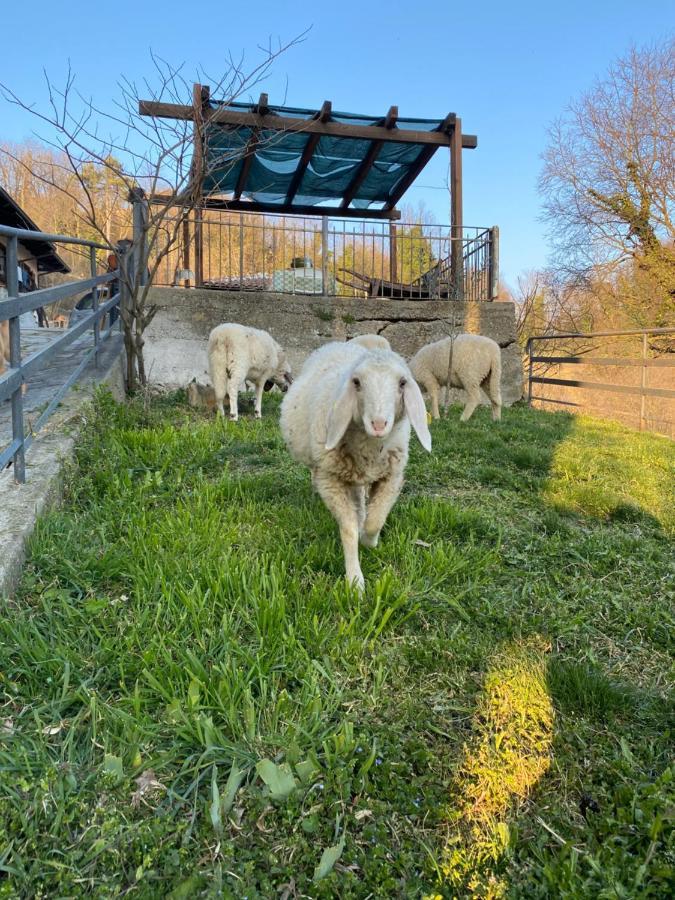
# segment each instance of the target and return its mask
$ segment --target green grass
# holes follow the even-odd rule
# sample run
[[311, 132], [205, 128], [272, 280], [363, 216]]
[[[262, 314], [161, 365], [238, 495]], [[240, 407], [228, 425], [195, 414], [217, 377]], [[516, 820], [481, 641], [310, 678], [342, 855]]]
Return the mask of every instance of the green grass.
[[189, 409], [181, 395], [120, 406], [101, 394], [80, 441], [64, 504], [39, 520], [19, 595], [4, 604], [0, 626], [0, 897], [345, 897], [669, 897], [674, 880], [672, 682], [675, 497], [675, 454], [672, 442], [593, 420], [512, 407], [495, 426], [484, 408], [463, 426], [456, 410], [433, 427], [434, 453], [413, 449], [406, 485], [376, 550], [361, 552], [368, 589], [362, 599], [346, 587], [336, 526], [310, 487], [308, 473], [289, 459], [279, 434], [275, 398], [266, 398], [264, 421], [220, 422]]

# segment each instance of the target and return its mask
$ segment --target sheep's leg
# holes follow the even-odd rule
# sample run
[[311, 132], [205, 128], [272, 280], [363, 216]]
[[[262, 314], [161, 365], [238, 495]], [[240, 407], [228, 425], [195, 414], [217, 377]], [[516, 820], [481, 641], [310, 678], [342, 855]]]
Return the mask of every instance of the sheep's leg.
[[345, 562], [346, 579], [358, 589], [363, 590], [365, 584], [359, 561], [358, 543], [359, 537], [359, 519], [357, 507], [354, 501], [354, 489], [330, 477], [317, 472], [314, 477], [314, 485], [326, 506], [334, 517], [339, 527]]
[[440, 384], [433, 376], [429, 376], [423, 385], [430, 397], [432, 415], [434, 419], [440, 419], [439, 402]]
[[230, 375], [228, 387], [229, 405], [229, 416], [231, 421], [238, 421], [238, 392], [242, 379], [236, 372], [232, 371]]
[[377, 546], [381, 530], [385, 523], [389, 513], [399, 495], [403, 482], [403, 468], [395, 470], [388, 476], [375, 483], [371, 488], [366, 519], [361, 536], [361, 542], [364, 546], [371, 547]]
[[357, 513], [358, 530], [360, 534], [363, 529], [366, 516], [366, 496], [365, 487], [360, 485], [352, 488], [352, 495]]
[[480, 387], [476, 384], [468, 386], [464, 386], [467, 394], [467, 401], [459, 421], [465, 422], [470, 418], [474, 411], [481, 401]]
[[255, 397], [254, 414], [256, 418], [260, 419], [262, 416], [261, 408], [264, 386], [266, 379], [265, 377], [261, 377], [259, 381], [255, 385]]
[[214, 390], [217, 415], [224, 416], [224, 399], [227, 393], [228, 387], [228, 379], [225, 367], [219, 364], [211, 366], [211, 379], [213, 384]]

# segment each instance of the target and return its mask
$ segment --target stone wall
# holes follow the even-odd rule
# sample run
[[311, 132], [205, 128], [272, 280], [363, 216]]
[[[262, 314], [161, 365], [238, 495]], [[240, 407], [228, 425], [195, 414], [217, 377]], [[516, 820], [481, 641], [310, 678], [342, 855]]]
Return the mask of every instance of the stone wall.
[[294, 370], [298, 372], [308, 354], [330, 340], [345, 340], [363, 333], [380, 333], [388, 339], [393, 349], [408, 358], [423, 345], [448, 335], [453, 330], [487, 335], [501, 344], [503, 365], [502, 386], [504, 403], [510, 404], [521, 398], [523, 377], [520, 350], [516, 340], [514, 304], [510, 303], [453, 303], [445, 301], [413, 302], [384, 299], [368, 299], [305, 297], [268, 293], [226, 292], [202, 289], [152, 288], [150, 301], [159, 308], [146, 334], [146, 366], [151, 383], [168, 389], [185, 386], [192, 380], [208, 382], [206, 345], [210, 329], [223, 322], [236, 322], [267, 330], [286, 350]]

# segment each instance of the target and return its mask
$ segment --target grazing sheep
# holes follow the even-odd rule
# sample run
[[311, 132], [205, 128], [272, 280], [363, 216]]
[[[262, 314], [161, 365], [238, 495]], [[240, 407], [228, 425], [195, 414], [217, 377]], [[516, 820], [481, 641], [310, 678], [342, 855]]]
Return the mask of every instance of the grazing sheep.
[[[467, 394], [467, 401], [461, 416], [461, 421], [468, 421], [481, 399], [480, 388], [485, 388], [491, 402], [493, 420], [501, 420], [501, 352], [498, 344], [488, 337], [471, 334], [458, 334], [453, 338], [449, 337], [424, 346], [410, 360], [410, 369], [419, 385], [429, 393], [433, 418], [439, 419], [439, 389], [444, 386], [464, 388]], [[452, 350], [452, 362], [450, 363], [451, 346]]]
[[424, 449], [432, 450], [422, 394], [404, 360], [392, 351], [369, 350], [355, 341], [326, 344], [310, 356], [281, 404], [281, 430], [291, 455], [310, 468], [314, 487], [338, 523], [344, 554], [347, 580], [362, 590], [365, 583], [359, 562], [358, 543], [375, 548], [381, 530], [401, 488], [407, 459], [411, 423]]
[[245, 380], [253, 383], [255, 390], [255, 416], [260, 419], [263, 390], [270, 390], [275, 383], [284, 393], [292, 382], [291, 368], [280, 345], [265, 331], [233, 323], [227, 323], [218, 326], [211, 331], [208, 343], [209, 371], [214, 390], [218, 414], [224, 415], [223, 403], [226, 393], [229, 397], [230, 419], [234, 421], [238, 419], [238, 391]]
[[351, 343], [356, 343], [368, 349], [373, 350], [381, 349], [390, 351], [391, 347], [387, 339], [380, 335], [370, 334], [357, 335], [348, 342]]

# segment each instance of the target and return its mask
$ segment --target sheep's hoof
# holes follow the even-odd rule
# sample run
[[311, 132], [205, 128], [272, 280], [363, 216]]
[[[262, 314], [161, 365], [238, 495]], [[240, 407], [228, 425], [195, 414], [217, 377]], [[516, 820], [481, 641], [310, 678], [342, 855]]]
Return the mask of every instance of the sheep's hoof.
[[254, 418], [257, 419], [261, 419], [262, 417], [261, 412], [255, 412], [254, 414]]
[[365, 580], [363, 575], [360, 571], [352, 577], [347, 576], [347, 581], [351, 588], [360, 593], [363, 593], [365, 589]]
[[235, 422], [239, 421], [238, 420], [238, 416], [234, 415], [230, 415], [229, 417], [230, 421]]

